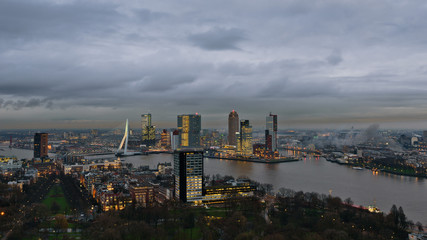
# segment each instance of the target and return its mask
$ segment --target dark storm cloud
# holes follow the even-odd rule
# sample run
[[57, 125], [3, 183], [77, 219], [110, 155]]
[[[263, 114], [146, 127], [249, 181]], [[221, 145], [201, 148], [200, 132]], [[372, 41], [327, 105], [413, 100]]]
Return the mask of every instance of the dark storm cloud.
[[52, 107], [52, 103], [50, 100], [46, 99], [39, 99], [33, 98], [27, 101], [22, 100], [12, 101], [14, 100], [9, 100], [5, 101], [5, 100], [0, 98], [0, 108], [7, 109], [20, 110], [24, 108], [33, 108], [43, 106], [47, 108], [51, 108]]
[[328, 120], [347, 122], [353, 119], [417, 119], [420, 112], [425, 112], [427, 66], [426, 52], [427, 26], [426, 2], [419, 0], [401, 2], [382, 0], [376, 1], [300, 0], [272, 1], [267, 4], [260, 1], [232, 1], [220, 0], [211, 2], [185, 1], [98, 1], [64, 0], [20, 1], [2, 0], [0, 4], [0, 121], [7, 120], [11, 122], [29, 112], [39, 121], [50, 119], [118, 120], [126, 116], [137, 118], [141, 112], [150, 112], [174, 126], [176, 119], [175, 114], [198, 111], [216, 120], [233, 107], [243, 116], [263, 126], [264, 114], [272, 111], [292, 123]]
[[209, 30], [205, 32], [195, 34], [191, 34], [188, 38], [193, 44], [203, 49], [210, 50], [239, 50], [237, 44], [245, 39], [245, 35], [243, 30], [234, 28], [230, 29], [226, 29], [218, 27]]
[[283, 80], [281, 81], [276, 81], [272, 82], [267, 85], [261, 90], [259, 95], [260, 97], [281, 98], [313, 98], [321, 96], [337, 97], [340, 91], [337, 87], [329, 83], [320, 83], [305, 81], [287, 82]]

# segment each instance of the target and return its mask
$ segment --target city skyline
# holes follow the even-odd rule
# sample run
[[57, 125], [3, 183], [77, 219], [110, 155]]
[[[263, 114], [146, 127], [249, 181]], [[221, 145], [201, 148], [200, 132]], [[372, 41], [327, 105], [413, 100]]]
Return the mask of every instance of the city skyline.
[[[416, 130], [423, 131], [427, 128], [423, 124], [411, 128], [407, 125], [401, 126], [392, 126], [382, 123], [381, 125], [376, 122], [374, 123], [365, 123], [361, 124], [355, 123], [341, 123], [337, 125], [333, 122], [329, 123], [323, 122], [323, 124], [317, 125], [295, 125], [289, 124], [289, 122], [277, 121], [278, 131], [287, 130], [296, 130], [315, 129], [319, 130], [324, 129], [335, 130], [366, 129], [372, 126], [377, 126], [381, 129], [408, 130]], [[122, 129], [125, 125], [122, 120], [120, 121], [106, 121], [99, 120], [90, 122], [88, 121], [83, 121], [88, 124], [75, 126], [72, 122], [64, 122], [57, 125], [53, 125], [45, 126], [46, 122], [42, 123], [21, 125], [17, 127], [5, 128], [0, 128], [0, 131], [5, 130], [28, 130], [36, 132], [39, 132], [47, 130], [81, 130], [88, 129], [86, 130], [105, 129]], [[212, 119], [204, 119], [201, 123], [201, 129], [211, 129], [222, 130], [228, 132], [228, 124], [229, 114], [226, 114], [223, 119], [216, 121]], [[162, 129], [176, 130], [178, 129], [176, 121], [172, 122], [156, 121], [154, 119], [152, 127], [155, 131], [162, 132]], [[264, 132], [266, 129], [266, 120], [265, 115], [261, 116], [256, 116], [254, 121], [250, 118], [254, 130]], [[137, 119], [134, 121], [129, 121], [129, 129], [141, 131], [141, 119]], [[175, 118], [184, 115], [195, 115], [204, 116], [209, 114], [190, 113], [182, 114], [175, 115]], [[216, 124], [212, 125], [213, 121]]]
[[226, 114], [234, 108], [257, 129], [265, 123], [264, 115], [271, 111], [279, 116], [278, 124], [283, 128], [332, 127], [336, 128], [365, 127], [377, 122], [384, 128], [426, 128], [427, 113], [424, 78], [427, 74], [425, 51], [426, 2], [417, 0], [408, 2], [378, 1], [277, 1], [266, 3], [254, 1], [224, 1], [205, 3], [190, 0], [185, 3], [171, 1], [160, 2], [102, 1], [92, 2], [72, 0], [20, 1], [5, 0], [0, 2], [0, 54], [0, 129], [33, 128], [111, 128], [128, 117], [132, 127], [137, 126], [141, 113], [151, 112], [156, 126], [163, 128], [174, 125], [176, 115], [189, 112], [198, 112], [204, 116], [204, 128], [226, 127], [227, 123]]

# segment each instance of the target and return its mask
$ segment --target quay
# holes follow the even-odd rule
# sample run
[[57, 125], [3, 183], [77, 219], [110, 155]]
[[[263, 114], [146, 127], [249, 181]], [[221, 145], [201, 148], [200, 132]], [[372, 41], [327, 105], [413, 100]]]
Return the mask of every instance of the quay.
[[297, 158], [289, 158], [271, 159], [266, 159], [248, 158], [229, 157], [222, 157], [208, 156], [204, 156], [207, 158], [220, 159], [229, 160], [240, 161], [251, 162], [271, 164], [289, 162], [295, 162], [300, 160]]

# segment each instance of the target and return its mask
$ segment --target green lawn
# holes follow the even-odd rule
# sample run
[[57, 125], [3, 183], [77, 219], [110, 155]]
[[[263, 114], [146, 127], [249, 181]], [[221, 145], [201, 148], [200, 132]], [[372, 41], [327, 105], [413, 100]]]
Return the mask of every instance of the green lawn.
[[[58, 213], [69, 214], [70, 212], [70, 207], [68, 204], [66, 199], [65, 199], [63, 191], [61, 187], [57, 184], [52, 187], [47, 196], [43, 201], [42, 203], [46, 205], [50, 210], [54, 201], [55, 202], [60, 206], [60, 211], [59, 209]], [[51, 213], [54, 214], [55, 216], [55, 213]]]
[[227, 212], [225, 208], [218, 208], [212, 207], [208, 209], [206, 209], [206, 211], [208, 215], [209, 216], [222, 217], [226, 217], [226, 214]]

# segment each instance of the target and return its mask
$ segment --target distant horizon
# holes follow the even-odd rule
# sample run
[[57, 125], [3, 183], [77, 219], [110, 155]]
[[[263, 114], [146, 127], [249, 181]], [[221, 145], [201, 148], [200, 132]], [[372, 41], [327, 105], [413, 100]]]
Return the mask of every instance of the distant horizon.
[[[420, 122], [418, 126], [409, 127], [393, 126], [386, 127], [389, 125], [387, 124], [370, 123], [356, 124], [336, 124], [332, 123], [328, 124], [323, 124], [316, 126], [311, 126], [307, 125], [303, 126], [289, 126], [289, 124], [284, 124], [288, 126], [282, 126], [279, 115], [278, 130], [280, 131], [295, 130], [351, 130], [352, 128], [355, 130], [363, 130], [374, 124], [378, 124], [380, 130], [418, 130], [422, 131], [427, 129], [427, 124]], [[103, 121], [100, 125], [98, 120], [92, 123], [88, 122], [82, 126], [76, 126], [76, 124], [70, 123], [57, 123], [57, 127], [54, 127], [53, 124], [49, 124], [50, 127], [42, 127], [42, 126], [30, 128], [28, 123], [26, 124], [22, 124], [23, 127], [7, 128], [0, 126], [0, 131], [10, 131], [17, 130], [21, 131], [26, 130], [32, 131], [51, 130], [89, 130], [93, 129], [106, 130], [119, 129], [124, 128], [125, 124], [124, 122], [114, 121]], [[203, 114], [199, 114], [202, 116], [202, 129], [221, 130], [227, 131], [228, 128], [226, 120], [220, 121], [224, 123], [223, 126], [205, 126], [204, 121]], [[177, 129], [176, 122], [172, 124], [166, 124], [163, 122], [161, 126], [156, 123], [154, 116], [152, 124], [158, 129]], [[259, 131], [265, 129], [265, 122], [263, 123], [255, 125], [251, 119], [246, 119], [244, 120], [249, 120], [254, 130]], [[141, 122], [135, 121], [129, 121], [129, 128], [133, 130], [142, 128], [140, 127]], [[46, 123], [32, 123], [35, 125], [43, 125]], [[426, 125], [423, 129], [422, 125]]]

